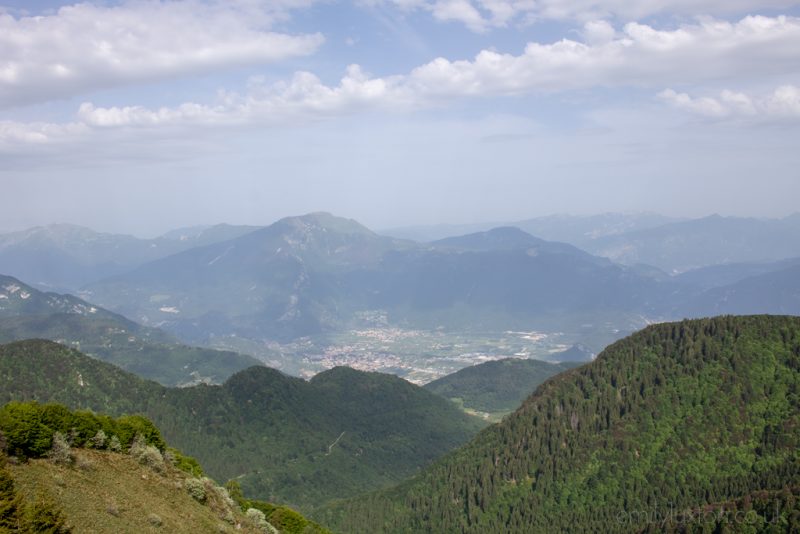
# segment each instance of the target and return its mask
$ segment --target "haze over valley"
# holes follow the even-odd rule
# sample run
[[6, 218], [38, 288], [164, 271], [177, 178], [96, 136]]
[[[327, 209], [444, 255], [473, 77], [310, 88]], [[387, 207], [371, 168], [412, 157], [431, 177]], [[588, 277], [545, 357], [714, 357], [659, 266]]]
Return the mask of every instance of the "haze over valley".
[[[511, 225], [422, 243], [379, 235], [355, 221], [320, 212], [287, 218], [260, 228], [222, 225], [200, 229], [176, 230], [154, 240], [98, 233], [85, 228], [55, 225], [0, 236], [0, 270], [20, 277], [29, 272], [36, 286], [74, 292], [88, 303], [71, 309], [55, 307], [43, 311], [61, 314], [77, 311], [86, 318], [85, 306], [94, 306], [107, 321], [108, 310], [149, 328], [159, 328], [186, 344], [248, 354], [273, 367], [306, 378], [337, 365], [396, 374], [417, 383], [425, 383], [475, 363], [508, 357], [529, 358], [558, 362], [566, 359], [587, 361], [609, 343], [651, 323], [725, 313], [799, 313], [800, 218], [770, 220], [713, 217], [640, 228], [642, 215], [562, 218], [566, 226], [585, 227], [575, 241], [612, 240], [627, 251], [670, 248], [670, 257], [694, 257], [695, 269], [670, 272], [638, 261], [625, 263], [611, 248], [606, 257], [590, 254], [569, 243], [543, 240]], [[3, 308], [34, 292], [9, 281], [3, 287]], [[727, 243], [716, 255], [708, 243]], [[43, 336], [63, 340], [58, 329]], [[561, 356], [579, 346], [578, 356]], [[618, 224], [610, 229], [604, 223], [611, 218]], [[537, 225], [530, 220], [518, 223], [520, 227]]]

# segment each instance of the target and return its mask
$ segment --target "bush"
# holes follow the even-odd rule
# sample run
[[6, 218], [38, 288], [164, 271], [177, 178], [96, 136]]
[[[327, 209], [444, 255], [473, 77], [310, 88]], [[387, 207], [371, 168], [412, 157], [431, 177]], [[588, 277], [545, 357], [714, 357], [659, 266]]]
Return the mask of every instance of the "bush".
[[278, 534], [278, 530], [268, 522], [264, 513], [260, 510], [253, 508], [249, 508], [245, 513], [248, 520], [253, 526], [268, 534]]
[[244, 496], [240, 485], [238, 481], [234, 479], [230, 479], [225, 485], [226, 491], [227, 489], [229, 495], [243, 511], [247, 508], [246, 504], [246, 500]]
[[166, 444], [163, 439], [159, 430], [153, 423], [143, 416], [133, 415], [135, 416], [124, 416], [117, 419], [119, 427], [118, 435], [121, 442], [125, 445], [130, 446], [137, 435], [141, 435], [146, 443], [152, 445], [161, 450], [166, 449]]
[[109, 450], [110, 450], [114, 452], [121, 452], [122, 448], [121, 442], [120, 442], [119, 438], [115, 435], [113, 435], [109, 441]]
[[197, 478], [188, 478], [185, 483], [185, 486], [189, 495], [197, 501], [201, 503], [205, 503], [207, 497], [206, 493], [205, 486], [202, 480]]
[[98, 449], [102, 449], [105, 447], [107, 440], [107, 436], [103, 429], [99, 429], [93, 438], [89, 439], [88, 444], [92, 447]]
[[199, 463], [195, 458], [185, 455], [175, 448], [168, 447], [164, 454], [164, 459], [180, 470], [190, 474], [195, 477], [202, 477], [204, 474], [202, 468]]
[[48, 455], [53, 462], [59, 465], [71, 465], [74, 460], [70, 445], [66, 437], [60, 432], [55, 432], [52, 439], [52, 446], [48, 454]]
[[136, 434], [130, 447], [129, 454], [139, 461], [141, 464], [145, 465], [158, 472], [163, 472], [164, 468], [164, 460], [160, 451], [152, 445], [148, 445], [144, 437], [140, 434]]

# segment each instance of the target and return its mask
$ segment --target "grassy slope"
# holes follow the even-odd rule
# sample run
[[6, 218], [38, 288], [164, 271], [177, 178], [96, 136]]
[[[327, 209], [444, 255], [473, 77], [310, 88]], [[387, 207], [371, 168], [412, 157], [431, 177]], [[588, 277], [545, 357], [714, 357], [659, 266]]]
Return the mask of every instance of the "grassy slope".
[[221, 481], [237, 477], [248, 496], [296, 506], [306, 510], [335, 498], [354, 495], [396, 483], [470, 438], [483, 423], [460, 412], [451, 403], [394, 376], [360, 372], [342, 368], [323, 373], [309, 383], [265, 367], [255, 367], [234, 375], [222, 386], [199, 386], [188, 388], [165, 388], [48, 341], [29, 341], [0, 346], [0, 401], [33, 399], [60, 402], [72, 408], [87, 408], [113, 414], [144, 413], [160, 427], [168, 441], [201, 461], [211, 475]]
[[[160, 475], [127, 455], [87, 450], [73, 450], [83, 468], [58, 466], [46, 459], [32, 460], [26, 463], [10, 467], [18, 491], [31, 500], [39, 496], [49, 497], [67, 518], [67, 524], [76, 533], [104, 532], [113, 533], [166, 532], [183, 533], [210, 532], [258, 532], [239, 517], [242, 531], [223, 521], [214, 510], [195, 501], [183, 487], [184, 474], [175, 470]], [[163, 521], [160, 527], [152, 524], [148, 518], [153, 513]]]

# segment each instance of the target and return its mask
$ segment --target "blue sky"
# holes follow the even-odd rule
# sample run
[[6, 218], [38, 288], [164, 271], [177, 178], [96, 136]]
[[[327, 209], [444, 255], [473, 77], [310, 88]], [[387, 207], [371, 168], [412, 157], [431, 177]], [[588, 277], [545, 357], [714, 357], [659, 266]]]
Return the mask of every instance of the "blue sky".
[[0, 2], [0, 182], [3, 192], [0, 232], [55, 222], [73, 222], [101, 230], [153, 235], [174, 227], [219, 222], [266, 224], [282, 216], [321, 210], [355, 218], [374, 228], [423, 223], [501, 221], [558, 213], [588, 214], [610, 211], [652, 211], [688, 217], [714, 213], [778, 217], [797, 211], [800, 185], [800, 4], [791, 0], [609, 0], [364, 0], [357, 2], [302, 0], [226, 0], [67, 2]]

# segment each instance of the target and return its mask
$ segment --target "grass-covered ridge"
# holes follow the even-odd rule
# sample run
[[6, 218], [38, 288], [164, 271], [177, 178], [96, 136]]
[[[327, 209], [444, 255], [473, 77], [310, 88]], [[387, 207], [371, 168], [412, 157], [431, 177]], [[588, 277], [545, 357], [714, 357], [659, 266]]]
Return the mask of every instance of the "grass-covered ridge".
[[305, 511], [337, 497], [350, 496], [397, 483], [448, 451], [468, 440], [483, 424], [461, 412], [448, 401], [396, 377], [339, 368], [320, 374], [308, 383], [266, 367], [254, 367], [234, 375], [222, 386], [203, 385], [187, 388], [167, 388], [135, 376], [57, 344], [45, 341], [25, 341], [0, 346], [0, 403], [15, 400], [33, 400], [62, 403], [73, 409], [91, 409], [115, 415], [142, 414], [153, 420], [170, 443], [196, 457], [213, 477], [219, 480], [237, 479], [248, 496], [273, 502], [291, 504]]
[[[575, 532], [579, 531], [632, 532], [654, 528], [644, 511], [665, 514], [670, 510], [690, 510], [738, 499], [762, 491], [774, 492], [800, 484], [800, 317], [753, 316], [712, 318], [651, 326], [608, 347], [593, 363], [562, 374], [544, 383], [517, 411], [413, 479], [393, 489], [336, 505], [320, 516], [332, 527], [348, 532]], [[795, 511], [778, 515], [793, 522], [778, 532], [791, 532], [800, 528]]]
[[201, 466], [194, 460], [167, 446], [157, 428], [145, 418], [136, 415], [114, 418], [85, 411], [71, 411], [62, 405], [13, 402], [0, 407], [0, 531], [48, 533], [85, 532], [223, 532], [307, 534], [330, 534], [327, 530], [290, 509], [264, 502], [245, 500], [234, 481], [229, 486], [238, 490], [232, 494], [203, 475]]

